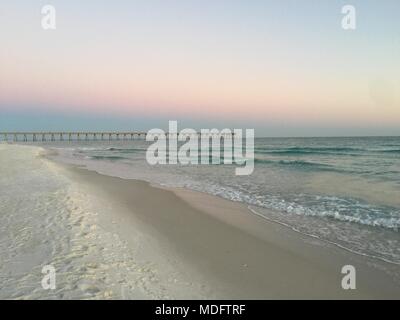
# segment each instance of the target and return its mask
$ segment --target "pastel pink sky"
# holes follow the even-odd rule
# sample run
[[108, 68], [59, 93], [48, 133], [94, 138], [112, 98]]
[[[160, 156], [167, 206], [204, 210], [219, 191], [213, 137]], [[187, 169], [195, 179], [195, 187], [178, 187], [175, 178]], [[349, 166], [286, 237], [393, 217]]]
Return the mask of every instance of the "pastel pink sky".
[[317, 5], [320, 14], [310, 15], [311, 2], [306, 0], [301, 8], [292, 1], [286, 3], [274, 1], [248, 3], [244, 1], [215, 3], [211, 2], [175, 1], [172, 7], [158, 1], [129, 3], [122, 0], [116, 8], [101, 2], [96, 11], [92, 5], [54, 1], [57, 12], [57, 31], [43, 31], [40, 25], [41, 1], [31, 1], [25, 7], [14, 1], [5, 1], [6, 10], [2, 10], [0, 34], [3, 48], [0, 52], [0, 111], [25, 111], [46, 110], [57, 113], [108, 115], [126, 117], [141, 115], [154, 116], [220, 119], [229, 118], [247, 121], [279, 121], [285, 119], [293, 122], [338, 125], [363, 125], [400, 126], [400, 37], [393, 28], [400, 25], [390, 14], [396, 2], [387, 1], [385, 8], [374, 8], [370, 2], [360, 3], [360, 12], [365, 13], [356, 31], [344, 31], [340, 26], [340, 1]]

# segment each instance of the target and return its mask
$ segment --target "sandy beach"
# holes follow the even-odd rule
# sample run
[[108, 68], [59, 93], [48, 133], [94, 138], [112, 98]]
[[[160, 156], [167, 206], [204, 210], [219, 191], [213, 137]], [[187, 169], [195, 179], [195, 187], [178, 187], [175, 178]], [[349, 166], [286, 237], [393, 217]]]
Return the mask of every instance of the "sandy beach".
[[[398, 265], [349, 252], [337, 246], [303, 234], [254, 214], [246, 205], [203, 193], [181, 188], [165, 188], [134, 179], [124, 179], [105, 175], [74, 165], [52, 161], [53, 152], [42, 148], [1, 144], [0, 148], [2, 173], [0, 183], [7, 186], [1, 196], [2, 221], [0, 243], [2, 262], [0, 268], [1, 298], [6, 299], [335, 299], [399, 299]], [[52, 291], [43, 290], [40, 285], [43, 265], [52, 264], [57, 272], [57, 289]], [[346, 265], [353, 265], [357, 272], [356, 290], [343, 290], [341, 268]]]
[[[163, 189], [152, 186], [145, 182], [111, 177], [75, 167], [69, 167], [68, 171], [71, 177], [95, 191], [102, 198], [109, 198], [112, 213], [114, 223], [110, 228], [126, 241], [135, 245], [133, 232], [139, 227], [150, 239], [149, 248], [157, 247], [167, 259], [170, 266], [194, 286], [209, 294], [200, 298], [235, 299], [328, 299], [334, 298], [347, 299], [385, 299], [398, 298], [400, 291], [399, 283], [394, 283], [390, 275], [380, 270], [382, 264], [394, 273], [399, 271], [400, 267], [353, 254], [334, 246], [295, 232], [286, 227], [254, 215], [246, 206], [205, 194], [182, 189]], [[341, 286], [341, 267], [350, 264], [357, 268], [357, 289], [345, 291]]]
[[[75, 1], [5, 1], [1, 2], [0, 107], [0, 300], [128, 300], [135, 317], [142, 306], [151, 318], [250, 316], [259, 310], [268, 317], [270, 306], [257, 300], [400, 300], [400, 0], [368, 1], [244, 1]], [[179, 300], [197, 300], [190, 306], [179, 306]]]

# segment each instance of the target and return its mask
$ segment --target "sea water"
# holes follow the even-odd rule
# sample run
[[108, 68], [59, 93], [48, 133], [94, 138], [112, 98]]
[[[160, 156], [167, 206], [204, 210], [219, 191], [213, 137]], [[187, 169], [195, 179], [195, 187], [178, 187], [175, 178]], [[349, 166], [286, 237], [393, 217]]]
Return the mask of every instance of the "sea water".
[[211, 194], [247, 204], [253, 213], [288, 226], [297, 231], [337, 245], [347, 250], [400, 265], [400, 137], [376, 137], [342, 138], [255, 138], [255, 170], [250, 176], [235, 176], [235, 165], [163, 165], [151, 166], [147, 163], [145, 155], [150, 143], [143, 140], [105, 141], [54, 142], [40, 145], [57, 150], [59, 160], [86, 166], [101, 173], [124, 178], [145, 180], [155, 184], [172, 187], [182, 187]]

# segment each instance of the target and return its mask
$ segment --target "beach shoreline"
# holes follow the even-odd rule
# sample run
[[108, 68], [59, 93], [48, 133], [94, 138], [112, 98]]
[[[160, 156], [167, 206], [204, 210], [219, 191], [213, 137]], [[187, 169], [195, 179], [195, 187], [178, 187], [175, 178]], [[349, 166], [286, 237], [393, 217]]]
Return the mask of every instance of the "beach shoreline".
[[[106, 176], [84, 168], [68, 165], [68, 171], [74, 179], [91, 186], [113, 198], [115, 202], [124, 207], [123, 211], [135, 218], [130, 223], [134, 224], [138, 222], [155, 240], [161, 248], [182, 262], [183, 268], [176, 260], [171, 266], [183, 272], [189, 267], [193, 284], [201, 278], [199, 286], [207, 289], [213, 298], [224, 299], [397, 299], [400, 292], [400, 285], [394, 281], [386, 271], [398, 272], [398, 266], [348, 252], [331, 244], [303, 235], [277, 223], [271, 222], [254, 214], [243, 204], [227, 200], [211, 195], [186, 189], [156, 186], [143, 181]], [[349, 264], [355, 266], [357, 271], [357, 290], [344, 290], [341, 286], [342, 277], [341, 268]], [[119, 230], [123, 238], [128, 238]]]
[[[3, 289], [0, 293], [2, 298], [19, 299], [258, 299], [398, 299], [400, 291], [399, 266], [369, 257], [352, 253], [333, 244], [295, 231], [289, 227], [253, 213], [246, 204], [183, 188], [166, 187], [140, 180], [115, 177], [99, 173], [84, 166], [60, 162], [54, 150], [38, 147], [15, 145], [0, 145], [1, 161], [8, 174], [3, 182], [12, 181], [19, 192], [26, 192], [30, 205], [9, 200], [15, 212], [2, 211], [6, 223], [3, 227], [4, 237], [0, 244], [8, 248], [0, 272]], [[54, 264], [57, 271], [58, 287], [53, 293], [40, 289], [41, 267], [46, 263]], [[344, 275], [340, 272], [345, 264], [356, 267], [356, 290], [344, 290], [341, 285]], [[35, 185], [34, 192], [29, 196], [31, 184]]]

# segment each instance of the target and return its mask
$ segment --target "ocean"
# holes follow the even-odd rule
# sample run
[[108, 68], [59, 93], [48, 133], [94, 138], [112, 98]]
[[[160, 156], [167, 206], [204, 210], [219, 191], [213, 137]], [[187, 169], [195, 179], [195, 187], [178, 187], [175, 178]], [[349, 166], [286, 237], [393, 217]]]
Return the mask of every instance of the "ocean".
[[163, 165], [151, 166], [146, 162], [145, 154], [150, 143], [143, 140], [52, 142], [35, 144], [58, 151], [57, 160], [80, 165], [103, 174], [124, 178], [144, 180], [156, 185], [185, 188], [210, 194], [246, 204], [254, 214], [287, 226], [294, 230], [323, 240], [355, 253], [372, 257], [396, 264], [400, 263], [400, 137], [342, 137], [338, 138], [255, 138], [255, 168], [253, 174], [248, 176], [235, 176], [236, 165]]

